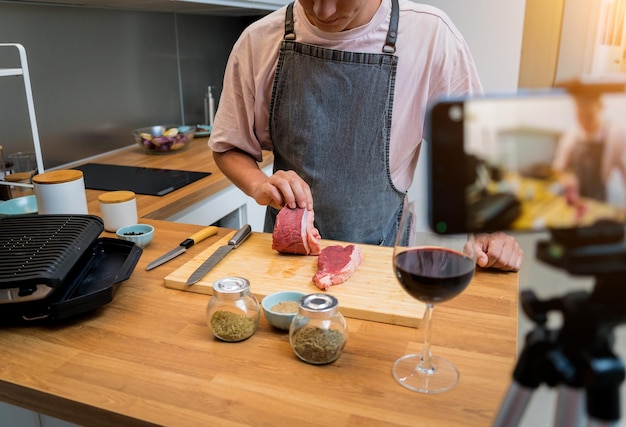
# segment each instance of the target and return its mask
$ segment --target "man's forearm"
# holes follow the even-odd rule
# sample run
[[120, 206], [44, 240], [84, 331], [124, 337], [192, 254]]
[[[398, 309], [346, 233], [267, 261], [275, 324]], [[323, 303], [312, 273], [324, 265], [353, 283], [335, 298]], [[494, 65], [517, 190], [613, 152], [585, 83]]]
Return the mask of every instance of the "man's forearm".
[[253, 197], [253, 190], [260, 182], [264, 181], [268, 178], [259, 167], [255, 159], [248, 154], [238, 150], [234, 149], [222, 153], [214, 152], [213, 155], [215, 162], [223, 174], [228, 178], [247, 195]]

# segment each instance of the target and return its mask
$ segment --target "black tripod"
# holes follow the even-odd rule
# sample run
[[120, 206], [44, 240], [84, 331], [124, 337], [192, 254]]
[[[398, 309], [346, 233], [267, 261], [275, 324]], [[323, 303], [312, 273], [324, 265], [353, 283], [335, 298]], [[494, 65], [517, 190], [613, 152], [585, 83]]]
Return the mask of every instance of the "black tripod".
[[[626, 244], [624, 240], [624, 226], [606, 221], [587, 228], [563, 230], [552, 230], [552, 240], [539, 242], [537, 248], [537, 257], [541, 260], [576, 275], [590, 275], [596, 278], [592, 292], [578, 291], [544, 301], [540, 300], [530, 290], [520, 294], [523, 311], [537, 325], [526, 337], [525, 346], [520, 355], [513, 374], [514, 380], [507, 393], [493, 425], [497, 427], [514, 426], [518, 424], [533, 393], [542, 383], [559, 388], [554, 426], [581, 426], [587, 417], [588, 425], [601, 426], [618, 425], [620, 417], [620, 387], [626, 375], [624, 365], [612, 350], [614, 337], [613, 330], [617, 325], [626, 322]], [[557, 330], [546, 327], [549, 312], [559, 312], [562, 316], [562, 328]]]

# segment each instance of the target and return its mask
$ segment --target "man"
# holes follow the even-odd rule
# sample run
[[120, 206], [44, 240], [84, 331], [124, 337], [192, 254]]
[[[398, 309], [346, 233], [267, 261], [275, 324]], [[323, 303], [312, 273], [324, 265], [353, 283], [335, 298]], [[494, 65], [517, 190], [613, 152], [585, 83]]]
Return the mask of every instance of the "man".
[[607, 121], [603, 116], [603, 104], [600, 93], [591, 92], [574, 94], [575, 107], [578, 127], [565, 132], [560, 139], [553, 164], [553, 168], [560, 173], [565, 189], [565, 193], [569, 203], [575, 206], [579, 206], [583, 204], [579, 197], [594, 199], [603, 202], [609, 201], [607, 184], [612, 173], [616, 170], [621, 180], [622, 188], [626, 188], [626, 166], [624, 162], [626, 151], [626, 134], [623, 129]]
[[[262, 205], [268, 206], [265, 231], [272, 231], [277, 210], [283, 206], [315, 208], [316, 225], [322, 238], [393, 246], [405, 194], [412, 181], [420, 149], [427, 103], [439, 96], [483, 92], [468, 48], [460, 34], [445, 14], [435, 8], [401, 0], [298, 0], [294, 3], [269, 15], [247, 28], [234, 47], [226, 69], [224, 87], [210, 140], [217, 165], [236, 185]], [[480, 236], [478, 265], [518, 271], [523, 255], [514, 239], [501, 233]], [[273, 149], [275, 159], [273, 176], [266, 177], [257, 166], [263, 149]]]

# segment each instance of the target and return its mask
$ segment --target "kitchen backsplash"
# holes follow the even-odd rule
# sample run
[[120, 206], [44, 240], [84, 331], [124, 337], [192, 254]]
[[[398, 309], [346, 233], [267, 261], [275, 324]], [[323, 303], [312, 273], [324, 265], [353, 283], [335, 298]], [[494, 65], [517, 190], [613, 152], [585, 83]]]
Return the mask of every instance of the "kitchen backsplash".
[[[160, 124], [202, 124], [204, 120], [203, 98], [209, 85], [213, 86], [215, 98], [218, 103], [225, 65], [232, 46], [241, 32], [255, 17], [215, 16], [160, 12], [147, 12], [0, 2], [0, 43], [21, 43], [26, 48], [44, 165], [48, 169], [135, 143], [131, 134], [133, 129]], [[32, 150], [32, 139], [22, 77], [0, 78], [0, 142], [6, 153]], [[8, 52], [0, 51], [0, 68], [20, 66], [17, 56], [12, 50]]]

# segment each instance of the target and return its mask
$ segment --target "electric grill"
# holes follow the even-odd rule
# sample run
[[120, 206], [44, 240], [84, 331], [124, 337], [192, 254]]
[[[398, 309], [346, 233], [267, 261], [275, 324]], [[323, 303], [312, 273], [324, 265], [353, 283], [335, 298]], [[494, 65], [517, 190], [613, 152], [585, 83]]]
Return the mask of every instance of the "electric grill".
[[112, 301], [120, 283], [130, 277], [142, 252], [134, 243], [117, 239], [99, 237], [105, 227], [101, 218], [91, 215], [24, 215], [0, 218], [0, 321], [14, 320], [29, 321], [56, 320], [66, 318], [98, 308]]

